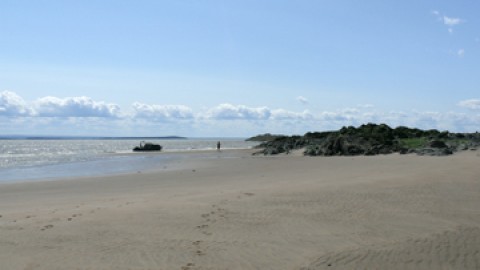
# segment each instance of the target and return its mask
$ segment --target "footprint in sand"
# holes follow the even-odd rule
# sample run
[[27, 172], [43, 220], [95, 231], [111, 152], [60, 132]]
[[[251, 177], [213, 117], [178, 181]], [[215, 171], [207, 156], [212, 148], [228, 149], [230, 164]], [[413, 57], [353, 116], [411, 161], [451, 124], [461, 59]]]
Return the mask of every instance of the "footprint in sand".
[[237, 199], [241, 199], [244, 197], [242, 195], [250, 197], [255, 195], [255, 194], [250, 192], [246, 192], [241, 195], [239, 195], [238, 194]]
[[84, 214], [80, 213], [78, 214], [72, 214], [72, 216], [68, 218], [67, 217], [67, 221], [71, 221], [74, 219], [72, 218], [80, 217]]
[[201, 246], [202, 242], [203, 241], [197, 240], [199, 241], [192, 242], [192, 244], [195, 248], [196, 249], [195, 254], [195, 255], [200, 256], [206, 255], [207, 254], [203, 251]]
[[188, 264], [185, 265], [187, 266], [182, 266], [181, 269], [184, 270], [190, 270], [191, 268], [189, 267], [193, 267], [196, 265], [192, 263], [188, 263]]
[[[219, 218], [224, 219], [226, 219], [227, 210], [222, 208], [217, 205], [218, 204], [214, 204], [210, 206], [213, 208], [210, 212], [202, 214], [201, 213], [201, 218], [203, 218], [205, 223], [209, 223], [196, 226], [197, 229], [200, 229], [201, 233], [208, 236], [213, 235], [213, 233], [209, 231], [209, 226], [208, 224], [213, 225], [211, 224], [216, 223]], [[229, 201], [221, 201], [220, 204], [225, 204]], [[253, 195], [248, 195], [251, 196]]]
[[196, 228], [201, 230], [201, 233], [208, 236], [212, 235], [212, 233], [207, 231], [207, 228], [210, 226], [206, 224], [202, 224], [204, 225], [200, 225], [196, 226]]
[[199, 240], [192, 243], [194, 246], [197, 246], [201, 244], [203, 242]]
[[42, 231], [53, 228], [54, 226], [50, 224], [49, 225], [45, 225], [41, 230]]
[[213, 208], [217, 208], [215, 210], [217, 211], [213, 213], [216, 213], [218, 216], [219, 217], [225, 218], [226, 210], [226, 209], [215, 206], [217, 205], [212, 205]]

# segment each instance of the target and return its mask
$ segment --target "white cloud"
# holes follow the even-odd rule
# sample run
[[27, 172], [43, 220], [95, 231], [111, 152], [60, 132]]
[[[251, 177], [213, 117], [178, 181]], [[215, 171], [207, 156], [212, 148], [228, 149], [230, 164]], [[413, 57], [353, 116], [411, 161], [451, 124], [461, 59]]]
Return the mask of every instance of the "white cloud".
[[41, 98], [34, 102], [34, 108], [36, 112], [36, 115], [43, 117], [118, 117], [120, 109], [118, 105], [95, 101], [88, 97], [68, 97], [63, 99], [51, 96], [47, 97]]
[[143, 118], [149, 118], [158, 120], [181, 119], [190, 119], [194, 117], [192, 109], [186, 106], [182, 105], [151, 105], [135, 102], [133, 105], [134, 113], [134, 117]]
[[284, 121], [293, 120], [310, 120], [314, 118], [312, 114], [306, 110], [302, 112], [296, 112], [283, 109], [270, 109], [267, 107], [250, 107], [243, 105], [234, 105], [226, 103], [217, 106], [208, 110], [204, 115], [206, 119], [229, 120], [247, 120], [251, 121], [264, 120], [280, 120]]
[[475, 110], [479, 110], [480, 108], [480, 99], [468, 99], [470, 100], [465, 100], [458, 103], [459, 106], [466, 108]]
[[436, 17], [439, 22], [441, 22], [448, 27], [448, 31], [449, 33], [453, 33], [453, 27], [466, 22], [466, 20], [459, 18], [449, 17], [445, 15], [442, 15], [439, 11], [435, 10], [434, 9], [431, 13]]
[[306, 100], [306, 98], [302, 96], [299, 96], [295, 99], [304, 105], [307, 105], [309, 102], [307, 98]]
[[465, 50], [464, 49], [460, 49], [457, 51], [457, 55], [460, 57], [464, 57], [465, 53]]
[[294, 112], [282, 109], [275, 109], [277, 110], [272, 110], [271, 114], [271, 118], [277, 120], [307, 120], [312, 119], [315, 117], [313, 115], [306, 110], [302, 112]]
[[371, 109], [375, 107], [374, 105], [370, 104], [361, 104], [357, 105], [358, 108], [363, 109]]
[[0, 93], [0, 116], [26, 116], [31, 115], [32, 111], [27, 105], [25, 101], [19, 96], [15, 93], [10, 91], [4, 91]]
[[265, 120], [271, 117], [271, 112], [269, 108], [265, 107], [256, 107], [258, 108], [243, 106], [245, 105], [234, 105], [226, 103], [218, 105], [218, 106], [208, 110], [206, 114], [207, 118], [217, 119], [232, 120], [236, 119], [255, 120]]
[[350, 121], [354, 119], [354, 117], [348, 114], [341, 113], [337, 112], [331, 112], [325, 111], [327, 112], [322, 112], [319, 116], [321, 120], [326, 121], [346, 122]]
[[443, 16], [443, 23], [446, 25], [451, 27], [459, 24], [464, 22], [466, 21], [459, 18], [450, 18], [452, 17]]
[[342, 109], [341, 112], [344, 114], [358, 114], [359, 112], [360, 111], [356, 108], [344, 108], [346, 109]]

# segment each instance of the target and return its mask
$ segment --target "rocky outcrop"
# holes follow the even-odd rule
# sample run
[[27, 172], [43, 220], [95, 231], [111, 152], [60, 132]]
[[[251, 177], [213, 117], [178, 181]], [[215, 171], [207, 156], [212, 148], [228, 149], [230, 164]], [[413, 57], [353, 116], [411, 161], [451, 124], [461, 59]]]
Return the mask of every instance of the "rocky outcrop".
[[286, 137], [283, 135], [278, 135], [267, 133], [263, 134], [257, 135], [256, 136], [246, 139], [246, 141], [250, 141], [263, 142], [272, 141], [276, 139], [282, 137]]
[[144, 143], [146, 142], [141, 142], [139, 146], [133, 148], [133, 151], [139, 152], [152, 151], [161, 151], [163, 147], [161, 145], [157, 144], [149, 143], [150, 142]]
[[341, 156], [372, 155], [396, 153], [404, 154], [415, 153], [422, 155], [448, 155], [458, 151], [470, 149], [476, 149], [480, 144], [480, 134], [476, 133], [450, 133], [446, 131], [442, 132], [435, 130], [423, 130], [401, 126], [394, 129], [385, 124], [372, 124], [370, 123], [357, 128], [353, 127], [344, 127], [338, 131], [318, 132], [311, 132], [307, 133], [303, 136], [278, 136], [259, 145], [260, 151], [255, 154], [273, 155], [283, 153], [288, 153], [293, 150], [305, 148], [304, 154], [311, 156]]

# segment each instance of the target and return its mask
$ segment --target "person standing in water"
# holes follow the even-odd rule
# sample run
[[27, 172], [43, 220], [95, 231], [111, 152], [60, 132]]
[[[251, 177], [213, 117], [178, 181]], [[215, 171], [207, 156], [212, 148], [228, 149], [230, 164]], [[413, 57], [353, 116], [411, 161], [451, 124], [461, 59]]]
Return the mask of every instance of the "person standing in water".
[[217, 144], [217, 151], [220, 151], [221, 145], [220, 141], [218, 141]]

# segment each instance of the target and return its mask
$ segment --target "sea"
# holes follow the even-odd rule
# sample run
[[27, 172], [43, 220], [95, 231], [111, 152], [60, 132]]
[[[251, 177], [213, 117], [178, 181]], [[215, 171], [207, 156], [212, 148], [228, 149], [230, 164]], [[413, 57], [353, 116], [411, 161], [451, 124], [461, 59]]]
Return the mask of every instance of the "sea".
[[217, 141], [220, 141], [222, 150], [235, 149], [247, 149], [252, 148], [259, 143], [246, 141], [242, 138], [148, 138], [148, 142], [159, 144], [163, 147], [161, 154], [155, 154], [144, 152], [135, 152], [131, 150], [145, 140], [141, 138], [120, 139], [116, 138], [53, 138], [44, 137], [32, 139], [14, 138], [0, 139], [0, 183], [31, 181], [110, 175], [136, 172], [156, 168], [166, 168], [180, 159], [192, 157], [191, 153], [196, 153], [195, 158], [210, 157], [207, 152], [216, 150]]

